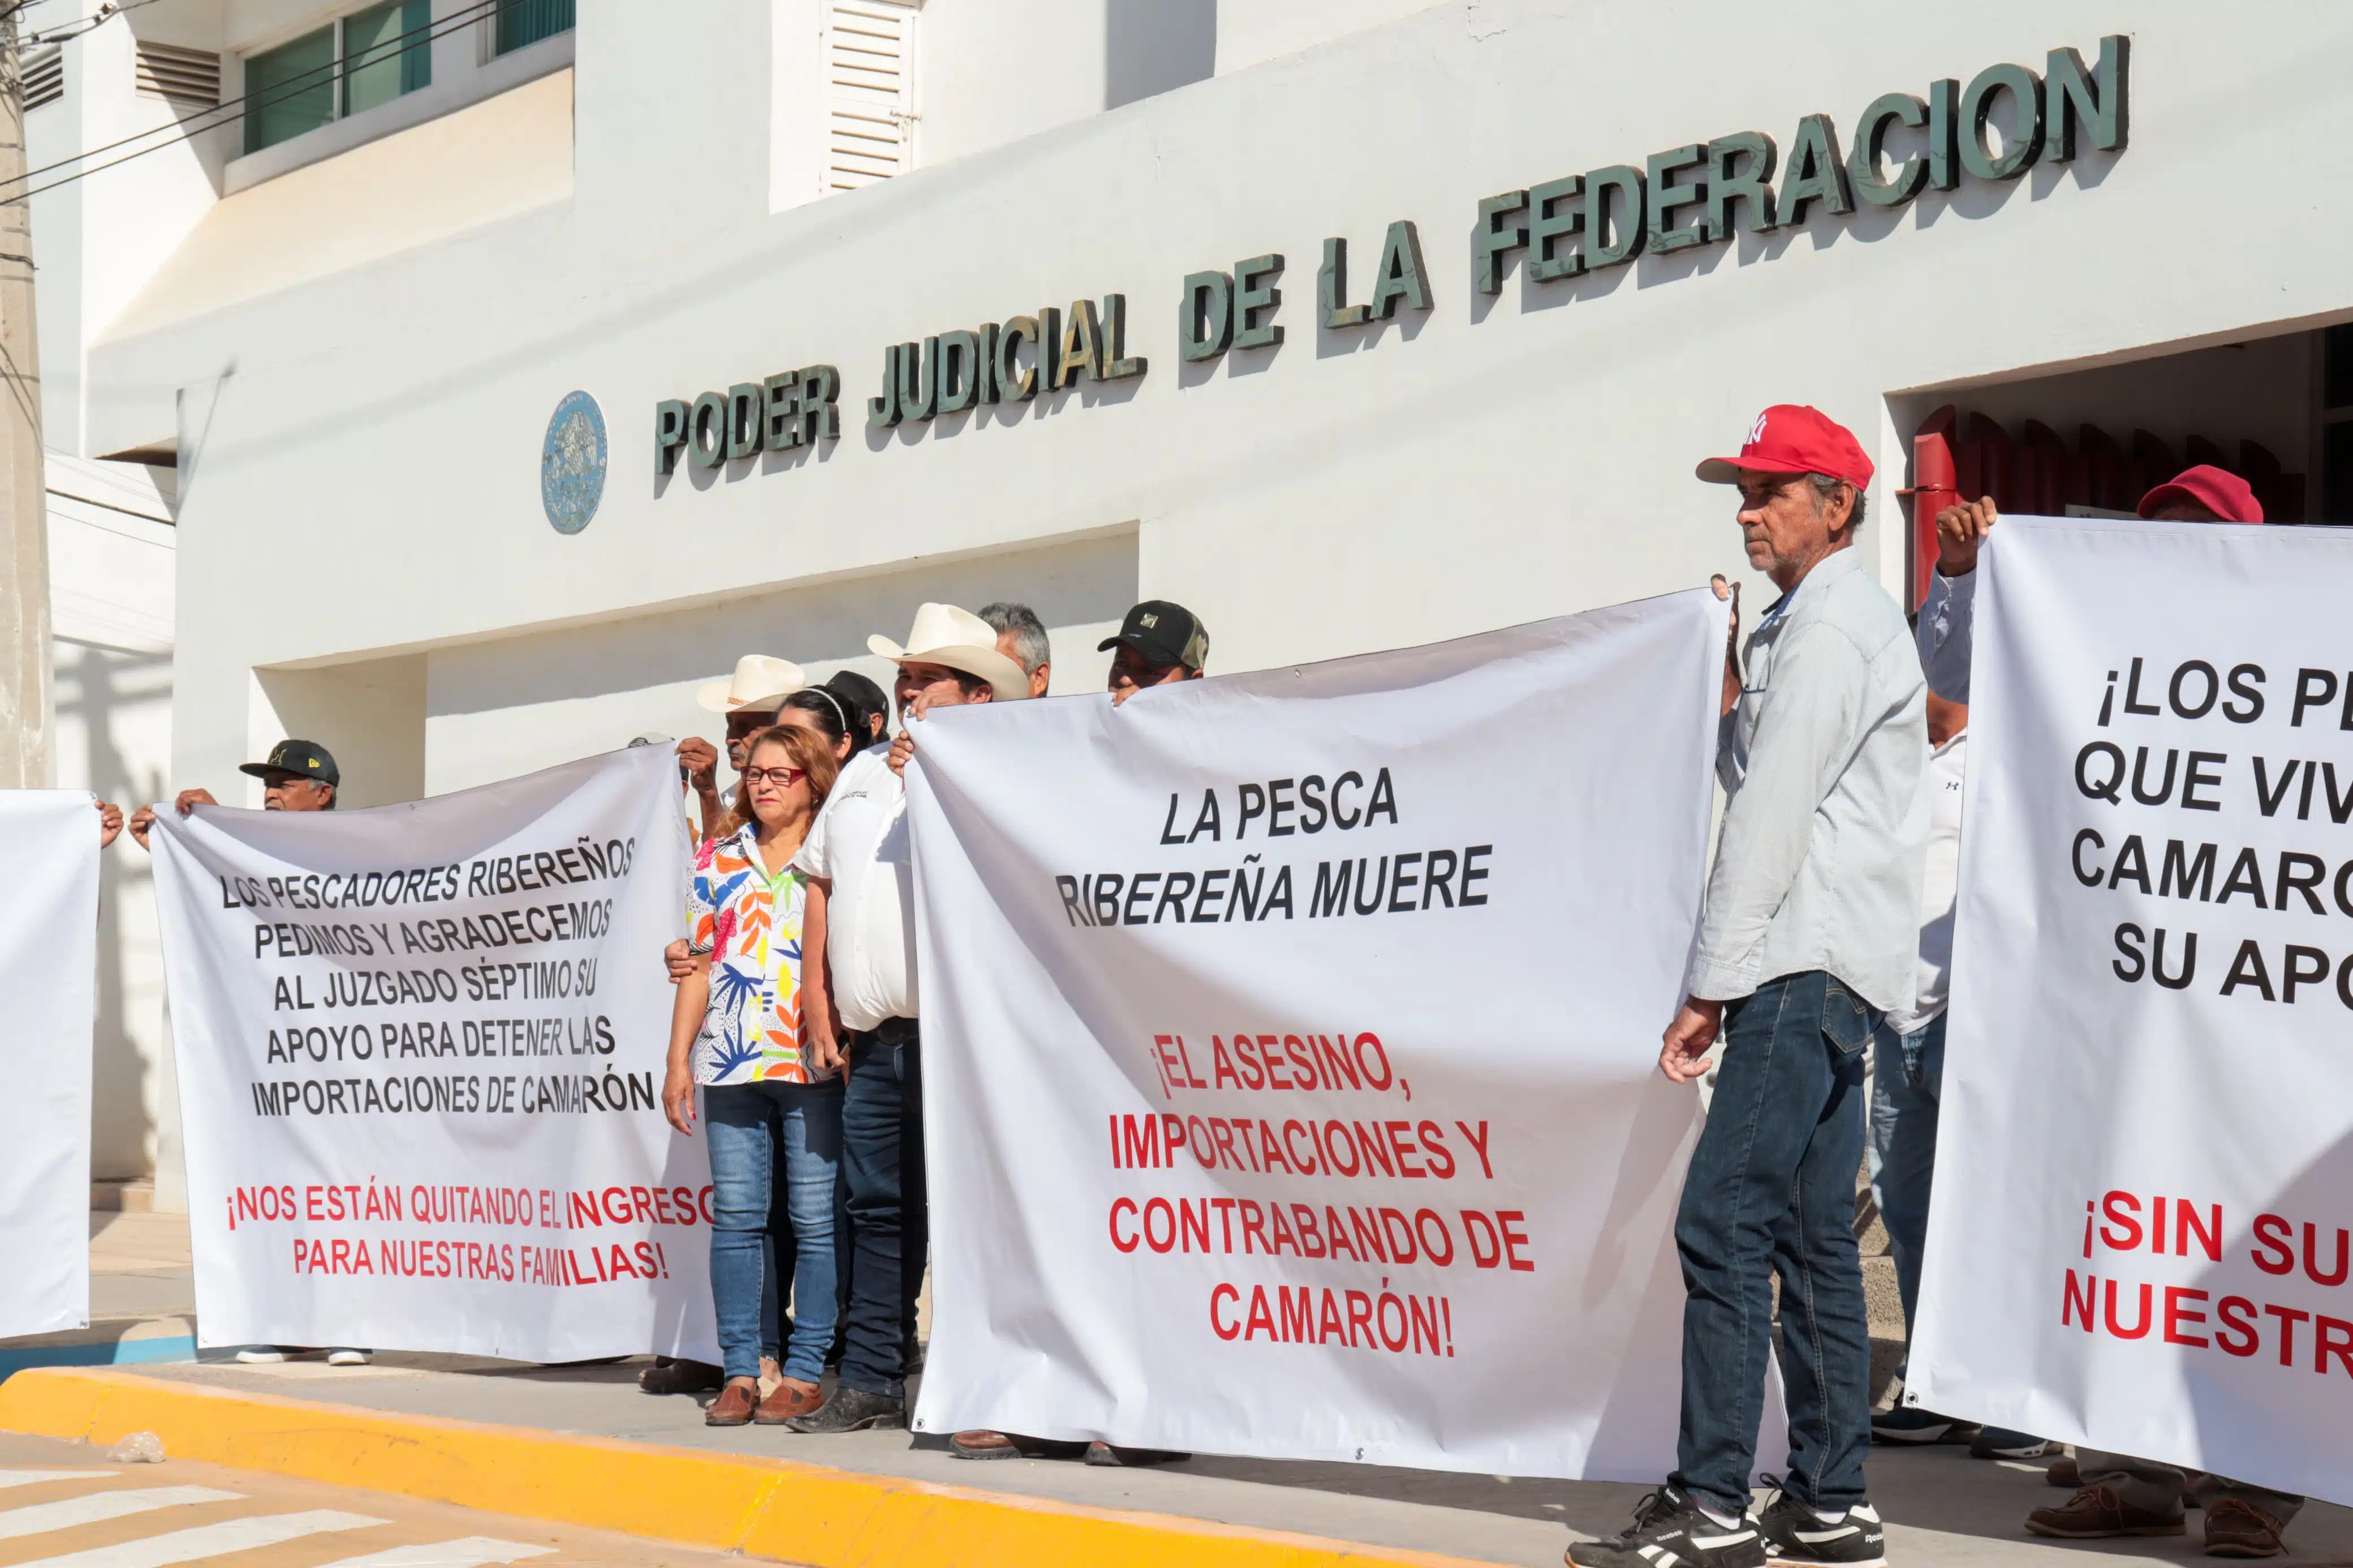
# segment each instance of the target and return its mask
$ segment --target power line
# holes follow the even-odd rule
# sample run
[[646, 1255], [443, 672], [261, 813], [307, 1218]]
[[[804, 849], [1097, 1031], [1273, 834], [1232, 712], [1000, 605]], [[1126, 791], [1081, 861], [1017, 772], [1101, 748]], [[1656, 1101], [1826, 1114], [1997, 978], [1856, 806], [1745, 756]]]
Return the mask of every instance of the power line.
[[[23, 42], [35, 45], [62, 42], [83, 36], [117, 16], [156, 2], [153, 0], [108, 0], [95, 13], [74, 23], [63, 24], [57, 29], [27, 36]], [[42, 0], [26, 0], [27, 5], [42, 3]]]
[[[10, 180], [0, 181], [0, 189], [160, 134], [167, 139], [54, 181], [0, 197], [0, 203], [14, 203], [59, 187], [245, 119], [256, 108], [266, 107], [332, 80], [336, 72], [351, 68], [350, 59], [319, 67], [288, 81], [202, 110], [188, 121], [153, 129], [77, 153]], [[482, 21], [485, 14], [512, 9], [524, 0], [474, 0], [454, 14], [386, 39], [363, 52], [363, 59], [379, 59], [402, 53]], [[122, 10], [154, 0], [128, 0]], [[201, 125], [193, 121], [215, 115], [222, 116]]]
[[[47, 165], [28, 171], [19, 179], [28, 181], [37, 176], [153, 136], [165, 135], [168, 139], [142, 152], [158, 151], [164, 147], [184, 142], [212, 129], [231, 123], [243, 117], [242, 113], [199, 126], [178, 124], [157, 127], [93, 148], [83, 151]], [[520, 3], [520, 0], [473, 0], [458, 13], [402, 34], [370, 50], [384, 49], [421, 34], [430, 34], [426, 42], [444, 35], [430, 29], [451, 23], [446, 31], [480, 20], [480, 13], [491, 6], [503, 7]], [[278, 87], [247, 94], [237, 99], [200, 110], [192, 120], [230, 110], [266, 95], [273, 101], [308, 89], [315, 83], [298, 78]], [[331, 77], [337, 65], [331, 64], [302, 74], [304, 78], [318, 76], [323, 71]], [[129, 160], [118, 159], [98, 167], [111, 167]], [[49, 189], [66, 182], [59, 181], [40, 189]], [[0, 187], [17, 182], [0, 180]], [[90, 169], [83, 174], [95, 173], [98, 169]], [[142, 5], [152, 0], [138, 0]]]

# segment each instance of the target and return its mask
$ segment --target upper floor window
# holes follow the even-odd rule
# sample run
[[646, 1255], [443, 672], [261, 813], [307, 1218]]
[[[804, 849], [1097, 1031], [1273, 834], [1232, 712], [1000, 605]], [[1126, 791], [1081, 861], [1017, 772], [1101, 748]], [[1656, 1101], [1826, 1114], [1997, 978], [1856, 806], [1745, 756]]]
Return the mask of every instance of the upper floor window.
[[253, 153], [430, 84], [430, 0], [385, 0], [245, 60], [247, 114], [246, 152]]
[[920, 13], [916, 5], [891, 0], [829, 0], [825, 8], [822, 47], [828, 132], [820, 193], [855, 189], [910, 170], [914, 163], [916, 29]]
[[575, 26], [576, 0], [501, 0], [497, 15], [495, 35], [495, 53], [503, 54], [569, 30]]

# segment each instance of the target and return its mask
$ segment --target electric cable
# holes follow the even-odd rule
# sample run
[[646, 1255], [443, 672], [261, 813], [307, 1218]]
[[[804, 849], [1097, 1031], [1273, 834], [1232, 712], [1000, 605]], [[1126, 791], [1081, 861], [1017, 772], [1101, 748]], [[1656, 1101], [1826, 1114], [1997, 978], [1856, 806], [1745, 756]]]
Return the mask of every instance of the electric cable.
[[[88, 149], [49, 164], [27, 171], [22, 175], [0, 182], [0, 187], [28, 181], [39, 175], [95, 157], [100, 154], [153, 136], [166, 136], [167, 140], [143, 151], [153, 151], [187, 140], [240, 118], [241, 114], [190, 129], [183, 122], [153, 128], [91, 149]], [[481, 19], [480, 13], [491, 7], [501, 7], [519, 3], [519, 0], [473, 0], [459, 11], [426, 26], [397, 36], [376, 47], [385, 48], [445, 24], [470, 25]], [[273, 102], [277, 97], [290, 96], [296, 91], [308, 89], [309, 82], [298, 87], [291, 83], [281, 83], [277, 87], [248, 93], [237, 99], [207, 107], [190, 119], [198, 119], [237, 107], [259, 97], [271, 94]], [[332, 72], [336, 67], [332, 64], [304, 74], [314, 75], [321, 71]], [[100, 167], [111, 167], [128, 159], [117, 159]], [[445, 35], [435, 31], [427, 41]], [[66, 182], [53, 182], [47, 189]]]
[[[336, 72], [349, 69], [350, 61], [344, 60], [316, 68], [299, 78], [201, 110], [188, 121], [158, 127], [81, 152], [0, 183], [0, 191], [150, 137], [163, 135], [166, 139], [47, 184], [0, 195], [0, 202], [12, 203], [57, 188], [245, 119], [253, 110], [242, 107], [261, 99], [260, 108], [332, 80]], [[369, 47], [363, 55], [379, 57], [395, 56], [482, 21], [486, 16], [517, 6], [522, 0], [473, 0], [454, 13]], [[130, 0], [125, 10], [154, 0]], [[222, 116], [200, 125], [192, 122], [216, 115]]]
[[[83, 36], [116, 16], [154, 3], [156, 0], [110, 0], [96, 12], [73, 23], [60, 24], [57, 29], [29, 35], [20, 42], [36, 45], [62, 42]], [[28, 0], [28, 4], [38, 4], [41, 0]]]

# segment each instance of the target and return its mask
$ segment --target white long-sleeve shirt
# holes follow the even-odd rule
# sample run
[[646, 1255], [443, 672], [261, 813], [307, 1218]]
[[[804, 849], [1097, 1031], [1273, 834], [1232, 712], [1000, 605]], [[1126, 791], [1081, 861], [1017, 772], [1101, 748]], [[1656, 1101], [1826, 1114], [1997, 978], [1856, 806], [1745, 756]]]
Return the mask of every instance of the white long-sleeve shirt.
[[1781, 976], [1821, 968], [1882, 1011], [1909, 1010], [1915, 999], [1926, 801], [1921, 784], [1927, 753], [1923, 682], [1918, 658], [1902, 613], [1850, 547], [1824, 559], [1764, 615], [1746, 645], [1747, 683], [1725, 727], [1717, 770], [1728, 795], [1689, 992], [1699, 999], [1735, 1000]]

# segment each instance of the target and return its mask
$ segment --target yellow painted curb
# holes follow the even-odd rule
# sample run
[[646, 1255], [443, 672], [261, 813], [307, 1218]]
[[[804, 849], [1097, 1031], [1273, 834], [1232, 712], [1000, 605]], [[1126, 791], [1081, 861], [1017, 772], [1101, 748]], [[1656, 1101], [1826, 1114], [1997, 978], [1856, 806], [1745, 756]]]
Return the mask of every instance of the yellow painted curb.
[[204, 1388], [111, 1370], [33, 1368], [0, 1382], [0, 1429], [110, 1445], [132, 1431], [155, 1431], [174, 1456], [716, 1549], [821, 1568], [995, 1568], [1006, 1564], [1116, 1563], [1142, 1568], [1481, 1568], [1464, 1560], [1155, 1514], [1112, 1510], [776, 1459], [725, 1455]]

